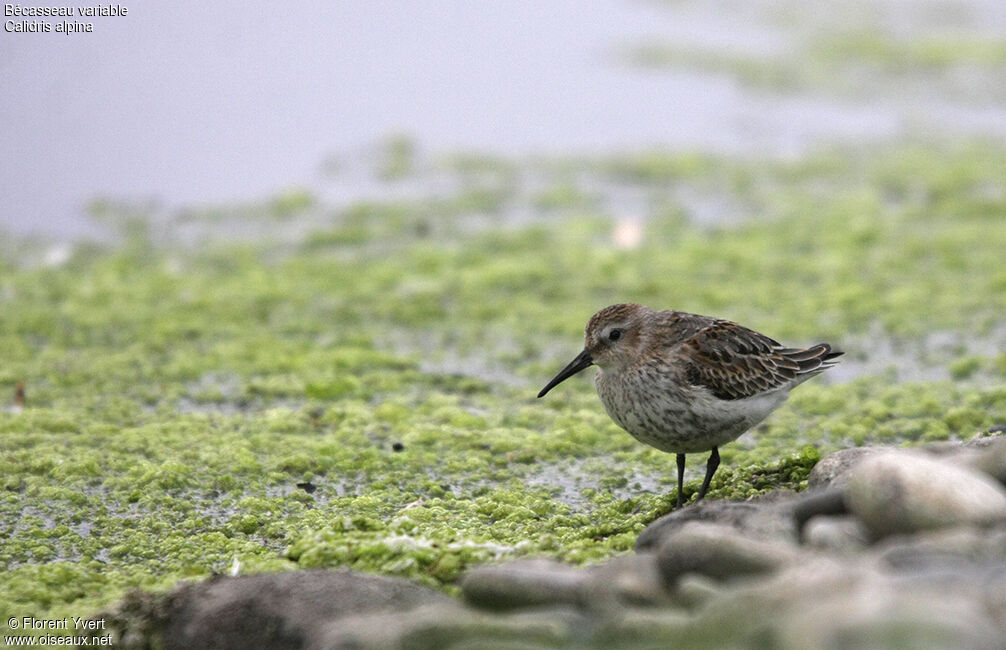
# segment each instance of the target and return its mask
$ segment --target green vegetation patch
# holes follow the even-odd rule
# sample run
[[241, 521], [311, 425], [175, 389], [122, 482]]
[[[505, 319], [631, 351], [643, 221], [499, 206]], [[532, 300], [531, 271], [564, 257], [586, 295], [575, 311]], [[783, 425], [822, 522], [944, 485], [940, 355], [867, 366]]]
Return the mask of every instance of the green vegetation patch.
[[916, 3], [908, 6], [890, 2], [857, 3], [839, 2], [798, 3], [775, 2], [744, 6], [728, 15], [683, 3], [663, 3], [664, 8], [677, 19], [699, 26], [693, 32], [704, 35], [709, 28], [735, 36], [731, 39], [653, 40], [627, 44], [620, 52], [620, 58], [629, 65], [647, 68], [684, 70], [725, 76], [758, 91], [781, 93], [813, 93], [867, 98], [911, 96], [979, 103], [1000, 102], [1006, 95], [1003, 73], [1006, 68], [1006, 39], [992, 26], [999, 21], [989, 7], [951, 3]]

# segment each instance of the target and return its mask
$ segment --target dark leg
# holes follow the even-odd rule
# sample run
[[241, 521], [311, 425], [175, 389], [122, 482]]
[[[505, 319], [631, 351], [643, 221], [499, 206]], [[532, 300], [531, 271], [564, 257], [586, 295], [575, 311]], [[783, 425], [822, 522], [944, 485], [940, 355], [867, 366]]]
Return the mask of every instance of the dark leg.
[[707, 462], [706, 473], [705, 477], [697, 498], [696, 501], [701, 500], [704, 496], [708, 488], [712, 478], [716, 471], [720, 462], [720, 459], [717, 447], [713, 447], [711, 454]]
[[676, 507], [681, 509], [683, 502], [683, 477], [685, 469], [685, 462], [686, 456], [682, 453], [676, 454], [677, 466], [677, 500]]

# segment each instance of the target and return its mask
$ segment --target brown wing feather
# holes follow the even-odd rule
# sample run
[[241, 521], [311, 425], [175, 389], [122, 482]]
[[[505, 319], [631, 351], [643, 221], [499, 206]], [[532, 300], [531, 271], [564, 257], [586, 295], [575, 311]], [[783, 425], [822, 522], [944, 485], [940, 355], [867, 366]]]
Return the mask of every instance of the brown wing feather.
[[800, 375], [818, 374], [832, 365], [829, 361], [841, 353], [832, 353], [828, 344], [820, 344], [806, 349], [784, 348], [776, 341], [764, 335], [729, 321], [718, 320], [696, 333], [682, 345], [681, 352], [686, 360], [686, 378], [689, 383], [706, 387], [718, 398], [728, 400], [750, 397], [792, 382]]

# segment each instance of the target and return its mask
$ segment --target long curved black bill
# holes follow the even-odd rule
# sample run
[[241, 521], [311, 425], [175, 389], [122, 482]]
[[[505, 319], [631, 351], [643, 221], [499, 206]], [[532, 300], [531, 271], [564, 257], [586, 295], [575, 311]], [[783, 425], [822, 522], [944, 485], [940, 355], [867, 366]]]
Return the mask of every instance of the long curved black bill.
[[565, 380], [590, 366], [594, 363], [591, 355], [586, 348], [564, 368], [541, 390], [537, 397], [541, 398], [555, 386]]

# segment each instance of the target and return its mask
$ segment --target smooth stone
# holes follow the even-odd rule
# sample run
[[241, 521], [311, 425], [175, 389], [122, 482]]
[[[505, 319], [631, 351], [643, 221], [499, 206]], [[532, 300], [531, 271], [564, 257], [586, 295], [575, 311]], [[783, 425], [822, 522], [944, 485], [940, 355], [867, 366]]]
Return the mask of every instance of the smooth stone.
[[657, 606], [669, 603], [669, 595], [664, 589], [657, 566], [655, 555], [650, 552], [617, 557], [603, 564], [586, 569], [589, 578], [582, 586], [579, 601], [585, 609], [607, 613], [619, 608], [638, 606]]
[[564, 604], [579, 605], [582, 591], [589, 578], [587, 571], [545, 558], [515, 561], [500, 565], [479, 567], [468, 572], [459, 580], [463, 596], [467, 602], [475, 606], [489, 609], [502, 610], [534, 606]]
[[680, 647], [769, 647], [784, 650], [823, 650], [833, 648], [903, 648], [1002, 647], [1002, 633], [983, 603], [984, 592], [967, 593], [954, 589], [948, 593], [933, 585], [908, 588], [879, 570], [875, 564], [868, 561], [809, 558], [807, 562], [791, 565], [763, 579], [743, 582], [703, 606], [686, 634], [678, 639]]
[[[951, 459], [963, 454], [966, 454], [973, 450], [965, 448], [960, 441], [935, 441], [922, 446], [913, 448], [912, 451], [923, 452], [930, 455], [947, 459]], [[891, 447], [886, 449], [891, 452]]]
[[974, 445], [969, 445], [955, 441], [943, 441], [928, 444], [923, 446], [912, 448], [911, 451], [925, 454], [936, 459], [969, 469], [974, 469], [981, 452], [981, 447]]
[[974, 465], [977, 469], [994, 478], [1002, 484], [1006, 485], [1006, 439], [998, 439], [981, 449], [976, 458]]
[[872, 540], [868, 531], [854, 516], [835, 516], [819, 515], [811, 518], [804, 527], [803, 534], [804, 543], [809, 547], [822, 551], [828, 551], [844, 555], [854, 554], [867, 548]]
[[309, 570], [236, 577], [222, 577], [202, 582], [185, 584], [165, 595], [138, 593], [125, 599], [116, 610], [102, 615], [123, 641], [116, 647], [209, 648], [244, 650], [248, 648], [280, 649], [315, 646], [320, 627], [331, 622], [374, 612], [404, 612], [424, 604], [437, 603], [443, 607], [461, 609], [454, 600], [427, 587], [402, 579], [369, 575], [347, 570]]
[[1002, 570], [998, 575], [991, 575], [986, 574], [985, 590], [983, 596], [983, 601], [990, 616], [1003, 631], [1006, 635], [1006, 570]]
[[855, 447], [836, 451], [824, 457], [813, 467], [808, 477], [808, 485], [811, 490], [821, 489], [828, 487], [844, 489], [848, 483], [849, 471], [865, 459], [879, 452], [887, 451], [884, 447], [869, 446], [871, 447]]
[[550, 608], [545, 607], [516, 613], [495, 613], [467, 608], [449, 608], [434, 605], [399, 614], [385, 613], [360, 616], [328, 625], [316, 645], [309, 646], [306, 650], [384, 650], [388, 648], [408, 648], [412, 650], [439, 650], [443, 648], [515, 648], [525, 649], [581, 646], [593, 628], [589, 620], [578, 611], [570, 607]]
[[780, 620], [775, 647], [796, 650], [829, 650], [833, 648], [909, 648], [913, 649], [974, 648], [1002, 648], [1003, 634], [978, 598], [951, 596], [939, 589], [899, 588], [897, 584], [883, 579], [871, 579], [858, 584], [844, 596], [829, 595], [798, 605]]
[[791, 493], [781, 493], [757, 500], [745, 501], [703, 501], [674, 511], [652, 522], [638, 536], [635, 546], [637, 552], [657, 551], [665, 536], [673, 534], [688, 522], [708, 522], [730, 526], [753, 538], [764, 540], [780, 539], [795, 542], [798, 537], [798, 530], [792, 518], [791, 505], [793, 498]]
[[593, 648], [662, 648], [683, 647], [677, 641], [688, 629], [692, 619], [688, 614], [674, 609], [659, 608], [637, 609], [627, 610], [620, 616], [601, 621], [592, 635], [588, 647]]
[[856, 465], [850, 473], [846, 496], [850, 511], [861, 520], [875, 537], [966, 524], [986, 524], [1006, 519], [1006, 489], [986, 475], [965, 467], [908, 451], [891, 451], [872, 455]]
[[792, 507], [792, 515], [800, 532], [801, 539], [805, 533], [804, 527], [808, 520], [814, 517], [822, 515], [840, 515], [848, 512], [843, 489], [832, 487], [827, 487], [819, 489], [812, 490], [795, 500]]
[[674, 596], [676, 603], [687, 609], [693, 609], [701, 606], [723, 593], [722, 585], [708, 577], [693, 573], [681, 576], [678, 581]]
[[763, 579], [740, 582], [707, 599], [697, 611], [697, 616], [679, 647], [700, 648], [719, 648], [780, 647], [775, 641], [784, 618], [810, 598], [818, 599], [829, 594], [848, 594], [859, 580], [862, 570], [857, 567], [848, 567], [832, 560], [812, 558], [809, 562], [794, 564]]
[[876, 546], [874, 552], [877, 557], [890, 567], [901, 570], [936, 565], [943, 565], [960, 561], [1001, 563], [1006, 562], [1006, 525], [990, 529], [985, 527], [965, 526], [921, 532], [913, 535], [891, 536]]
[[764, 541], [750, 538], [730, 526], [700, 522], [690, 522], [670, 534], [665, 535], [657, 554], [657, 562], [665, 585], [673, 588], [681, 576], [690, 573], [697, 573], [714, 579], [723, 580], [772, 572], [800, 557], [801, 553], [795, 545], [780, 541]]

